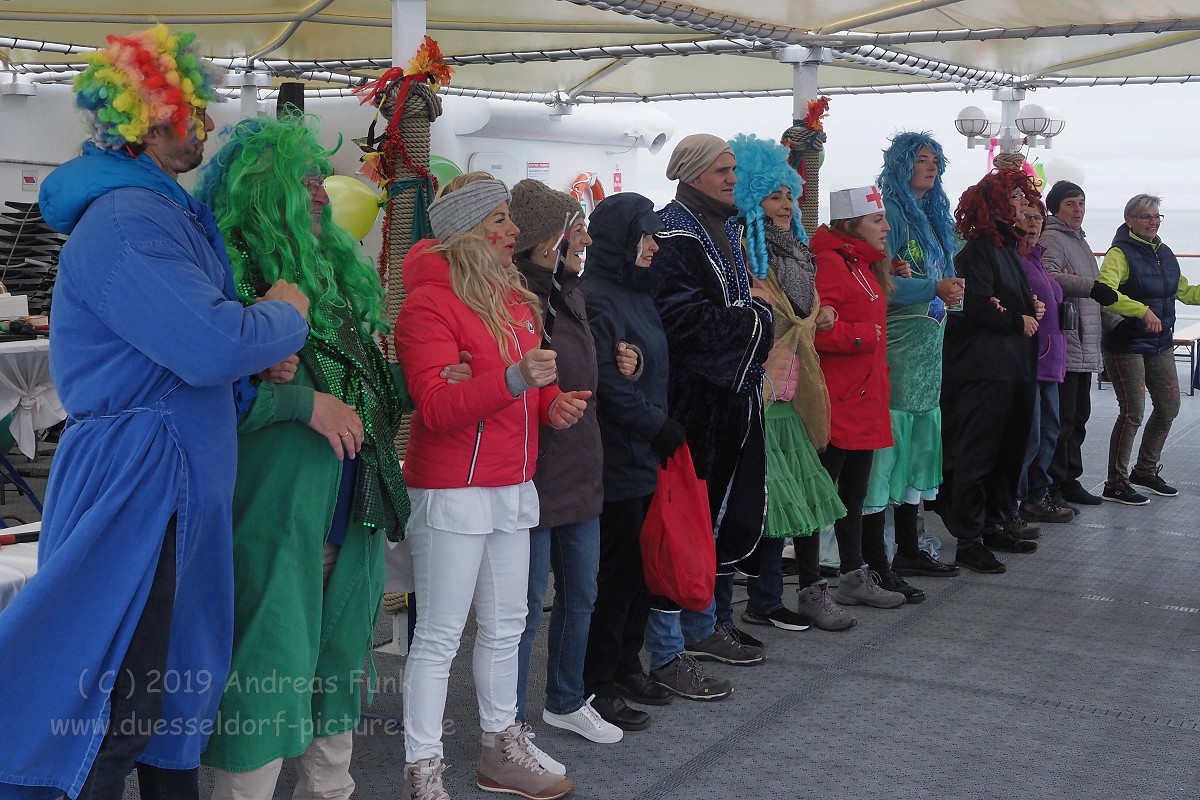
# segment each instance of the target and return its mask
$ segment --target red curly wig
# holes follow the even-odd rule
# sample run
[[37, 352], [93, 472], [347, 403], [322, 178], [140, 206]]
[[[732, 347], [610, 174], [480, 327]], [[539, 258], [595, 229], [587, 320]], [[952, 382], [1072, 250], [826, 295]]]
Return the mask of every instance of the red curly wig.
[[1014, 221], [1010, 195], [1016, 190], [1022, 190], [1031, 206], [1037, 204], [1041, 196], [1036, 187], [1032, 177], [1020, 170], [1001, 169], [989, 173], [978, 183], [964, 191], [954, 212], [957, 232], [965, 240], [986, 239], [999, 248], [1005, 245], [1005, 238], [1001, 231], [1002, 228], [1010, 228]]

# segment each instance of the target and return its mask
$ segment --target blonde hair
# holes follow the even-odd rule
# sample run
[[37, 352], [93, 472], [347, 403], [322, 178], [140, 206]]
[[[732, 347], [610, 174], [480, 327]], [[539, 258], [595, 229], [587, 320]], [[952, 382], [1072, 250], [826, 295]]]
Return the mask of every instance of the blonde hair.
[[[505, 328], [523, 324], [513, 315], [512, 300], [529, 308], [537, 334], [541, 333], [541, 305], [538, 299], [527, 287], [523, 278], [511, 260], [498, 258], [486, 235], [486, 225], [490, 212], [483, 221], [448, 245], [439, 244], [430, 249], [445, 255], [450, 265], [449, 276], [452, 289], [458, 298], [480, 317], [498, 345], [503, 359], [511, 365], [519, 360]], [[443, 196], [479, 180], [494, 180], [493, 176], [486, 172], [474, 171], [455, 177], [442, 188], [438, 196]]]
[[[870, 267], [885, 296], [890, 298], [894, 292], [894, 284], [891, 264], [885, 253], [885, 257], [872, 263]], [[862, 238], [858, 232], [865, 217], [831, 220], [828, 226], [856, 238]]]

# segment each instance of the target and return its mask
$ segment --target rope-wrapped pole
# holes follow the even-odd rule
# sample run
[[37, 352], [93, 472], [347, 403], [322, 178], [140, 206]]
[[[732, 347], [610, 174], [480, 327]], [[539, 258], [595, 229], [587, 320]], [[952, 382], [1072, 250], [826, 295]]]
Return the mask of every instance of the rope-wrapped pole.
[[828, 109], [828, 97], [808, 101], [809, 113], [803, 120], [794, 120], [793, 125], [782, 134], [781, 143], [790, 149], [788, 162], [800, 175], [805, 182], [801, 201], [801, 221], [810, 237], [819, 225], [818, 208], [820, 195], [819, 186], [819, 172], [823, 147], [827, 140], [821, 121]]

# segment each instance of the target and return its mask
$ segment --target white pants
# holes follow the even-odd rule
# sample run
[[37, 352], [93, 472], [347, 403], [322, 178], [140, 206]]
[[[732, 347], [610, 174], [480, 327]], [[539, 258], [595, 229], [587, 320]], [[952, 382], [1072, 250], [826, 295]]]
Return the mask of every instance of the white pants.
[[[355, 790], [355, 783], [349, 772], [352, 754], [353, 730], [339, 734], [314, 738], [307, 749], [296, 761], [299, 778], [291, 800], [348, 800]], [[212, 800], [272, 800], [284, 759], [275, 759], [262, 767], [244, 772], [231, 772], [218, 769], [214, 770], [214, 786]]]
[[473, 669], [481, 727], [486, 732], [499, 732], [515, 723], [518, 646], [525, 626], [529, 555], [529, 529], [512, 532], [496, 531], [486, 534], [463, 534], [430, 528], [416, 514], [410, 519], [407, 534], [412, 554], [418, 620], [405, 668], [404, 685], [405, 746], [407, 763], [442, 755], [443, 718], [451, 663], [457, 652], [470, 608], [474, 604], [478, 628], [473, 657]]

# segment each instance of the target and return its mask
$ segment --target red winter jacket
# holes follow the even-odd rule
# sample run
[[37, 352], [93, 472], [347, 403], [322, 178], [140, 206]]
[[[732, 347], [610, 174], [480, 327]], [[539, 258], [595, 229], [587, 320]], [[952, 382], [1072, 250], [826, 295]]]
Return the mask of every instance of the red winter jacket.
[[[848, 450], [874, 450], [893, 446], [889, 405], [890, 387], [886, 357], [886, 297], [871, 270], [871, 263], [884, 257], [883, 253], [862, 240], [823, 226], [814, 235], [809, 245], [816, 258], [816, 286], [822, 305], [833, 306], [838, 317], [830, 330], [816, 332], [815, 340], [831, 403], [831, 445]], [[876, 325], [880, 326], [881, 334], [876, 336]]]
[[[418, 242], [403, 261], [402, 274], [407, 296], [395, 325], [395, 346], [409, 392], [415, 403], [403, 471], [407, 485], [416, 488], [496, 487], [514, 485], [531, 480], [536, 468], [539, 420], [549, 424], [546, 413], [551, 401], [562, 392], [557, 386], [530, 389], [513, 399], [504, 378], [508, 363], [480, 317], [459, 299], [450, 285], [448, 260], [441, 254], [428, 252], [438, 241], [429, 239]], [[510, 308], [520, 324], [509, 328], [516, 358], [541, 344], [529, 308], [514, 299]], [[452, 385], [439, 376], [444, 367], [460, 362], [459, 351], [471, 353], [472, 379]]]

